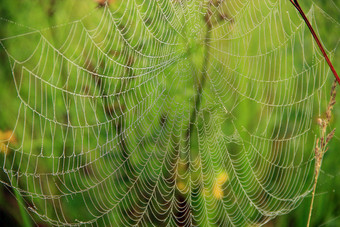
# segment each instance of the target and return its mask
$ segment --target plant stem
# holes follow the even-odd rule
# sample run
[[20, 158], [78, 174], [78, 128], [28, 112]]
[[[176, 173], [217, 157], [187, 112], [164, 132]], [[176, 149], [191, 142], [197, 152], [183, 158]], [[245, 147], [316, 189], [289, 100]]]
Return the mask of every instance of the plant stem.
[[315, 156], [315, 175], [312, 196], [312, 198], [310, 206], [308, 219], [307, 223], [307, 227], [309, 227], [311, 218], [314, 200], [317, 183], [324, 154], [327, 152], [328, 148], [327, 146], [333, 137], [335, 132], [335, 128], [330, 132], [326, 135], [326, 130], [328, 126], [331, 119], [331, 113], [334, 106], [336, 102], [336, 90], [337, 82], [338, 81], [334, 80], [331, 90], [331, 95], [329, 103], [327, 109], [326, 114], [326, 118], [324, 119], [319, 118], [318, 120], [318, 124], [321, 128], [321, 137], [316, 139]]
[[340, 79], [336, 71], [322, 45], [311, 24], [307, 18], [301, 7], [298, 2], [298, 0], [290, 0], [290, 1], [298, 11], [302, 17], [308, 27], [314, 38], [325, 59], [329, 66], [339, 85], [340, 85]]
[[320, 167], [320, 165], [316, 171], [314, 182], [312, 196], [312, 198], [310, 206], [308, 219], [307, 223], [307, 227], [311, 226], [310, 225], [310, 223], [312, 212], [313, 206], [315, 194], [317, 183]]
[[[328, 109], [330, 113], [331, 110], [335, 102], [335, 97], [333, 97], [334, 101], [333, 105], [332, 102], [332, 96], [335, 95], [335, 93], [336, 81], [340, 86], [340, 79], [335, 69], [321, 43], [312, 26], [301, 7], [298, 2], [298, 0], [290, 0], [290, 1], [298, 11], [302, 17], [309, 29], [313, 37], [322, 53], [332, 72], [336, 80], [332, 88], [331, 96], [331, 100]], [[321, 145], [321, 157], [319, 153], [318, 155], [316, 149], [316, 165], [314, 183], [313, 187], [312, 198], [310, 206], [308, 219], [307, 223], [307, 227], [309, 227], [311, 219], [315, 194], [318, 179], [319, 173], [321, 166], [321, 161], [322, 157], [323, 155], [326, 151], [325, 147], [328, 142], [327, 140], [325, 145], [324, 145], [322, 140]], [[324, 135], [327, 124], [324, 128], [322, 137], [325, 139]], [[333, 93], [333, 88], [334, 90], [334, 94]], [[329, 120], [328, 118], [327, 125]]]
[[205, 49], [204, 56], [204, 60], [201, 72], [201, 76], [198, 81], [197, 88], [197, 93], [195, 97], [195, 104], [190, 115], [189, 127], [186, 133], [186, 138], [188, 138], [188, 144], [190, 144], [192, 131], [193, 131], [194, 123], [195, 122], [197, 117], [197, 113], [200, 108], [201, 104], [202, 96], [203, 89], [206, 81], [207, 71], [209, 60], [209, 47], [207, 44], [209, 39], [211, 35], [211, 31], [212, 25], [210, 22], [210, 18], [211, 14], [209, 8], [205, 18], [207, 26], [207, 30], [205, 35], [204, 44]]
[[[29, 218], [26, 210], [24, 205], [24, 201], [22, 197], [16, 188], [13, 188], [14, 194], [17, 201], [21, 217], [22, 217], [23, 225], [25, 227], [29, 227], [33, 226], [31, 224], [30, 218]], [[17, 184], [13, 183], [13, 186], [17, 186]]]

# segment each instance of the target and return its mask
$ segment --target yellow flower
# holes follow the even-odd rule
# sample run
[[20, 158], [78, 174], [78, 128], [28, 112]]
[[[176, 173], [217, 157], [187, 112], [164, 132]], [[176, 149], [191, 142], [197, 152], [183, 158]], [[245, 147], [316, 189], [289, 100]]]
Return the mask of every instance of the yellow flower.
[[181, 191], [183, 191], [185, 189], [185, 185], [182, 181], [178, 181], [180, 182], [177, 182], [177, 188]]
[[0, 131], [0, 152], [2, 152], [6, 154], [7, 154], [8, 150], [8, 146], [7, 143], [14, 144], [17, 142], [16, 137], [14, 136], [12, 131], [8, 131], [4, 132]]
[[222, 199], [224, 194], [223, 190], [222, 189], [221, 185], [215, 184], [213, 188], [213, 196], [217, 199]]
[[216, 178], [213, 188], [213, 196], [217, 199], [222, 199], [224, 195], [223, 189], [222, 187], [223, 185], [229, 178], [228, 174], [224, 171], [220, 173], [219, 173]]
[[228, 174], [224, 171], [220, 173], [219, 173], [217, 177], [216, 182], [221, 185], [225, 183], [228, 179], [229, 178]]
[[2, 152], [6, 154], [7, 154], [8, 150], [8, 148], [4, 143], [0, 142], [0, 152]]

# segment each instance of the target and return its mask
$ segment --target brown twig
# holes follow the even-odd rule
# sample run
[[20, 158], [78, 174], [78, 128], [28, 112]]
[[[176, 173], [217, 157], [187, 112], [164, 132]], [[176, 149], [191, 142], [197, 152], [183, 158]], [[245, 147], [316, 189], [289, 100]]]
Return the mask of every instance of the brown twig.
[[309, 29], [313, 37], [322, 53], [332, 72], [335, 78], [331, 91], [331, 97], [326, 113], [326, 118], [324, 119], [319, 118], [318, 123], [321, 128], [321, 137], [317, 139], [316, 143], [315, 152], [315, 175], [311, 202], [310, 207], [307, 225], [309, 227], [310, 223], [313, 206], [316, 188], [318, 178], [321, 166], [323, 156], [328, 149], [327, 145], [334, 135], [336, 129], [334, 129], [328, 134], [326, 134], [326, 130], [329, 123], [331, 119], [331, 112], [335, 104], [336, 90], [337, 82], [340, 86], [340, 79], [335, 69], [328, 56], [321, 43], [312, 26], [301, 7], [298, 0], [290, 0], [290, 1], [298, 11], [302, 17]]
[[322, 45], [311, 24], [307, 18], [304, 12], [298, 2], [298, 0], [290, 0], [290, 1], [298, 11], [302, 17], [308, 27], [314, 38], [325, 59], [329, 66], [339, 85], [340, 85], [340, 79], [336, 71]]

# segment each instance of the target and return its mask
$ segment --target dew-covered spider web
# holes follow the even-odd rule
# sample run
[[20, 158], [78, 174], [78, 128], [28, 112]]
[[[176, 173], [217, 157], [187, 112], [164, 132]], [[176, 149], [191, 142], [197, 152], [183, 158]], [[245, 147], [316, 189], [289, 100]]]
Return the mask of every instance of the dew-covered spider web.
[[[316, 119], [323, 114], [329, 98], [330, 70], [304, 22], [288, 0], [218, 0], [214, 1], [174, 0], [113, 0], [96, 7], [86, 1], [73, 4], [73, 13], [88, 3], [91, 10], [75, 19], [41, 28], [32, 28], [28, 17], [25, 25], [1, 18], [1, 23], [13, 28], [12, 33], [0, 38], [1, 48], [5, 51], [12, 74], [12, 96], [17, 96], [13, 114], [13, 131], [2, 147], [2, 170], [5, 174], [2, 183], [19, 191], [31, 216], [57, 226], [86, 224], [96, 226], [233, 226], [260, 225], [297, 207], [312, 190], [314, 177], [314, 154], [315, 140], [318, 135]], [[302, 5], [316, 32], [328, 25], [339, 32], [340, 23], [321, 8], [317, 1]], [[337, 57], [339, 38], [330, 42], [326, 47], [331, 60]], [[339, 4], [335, 1], [328, 1], [340, 15]]]

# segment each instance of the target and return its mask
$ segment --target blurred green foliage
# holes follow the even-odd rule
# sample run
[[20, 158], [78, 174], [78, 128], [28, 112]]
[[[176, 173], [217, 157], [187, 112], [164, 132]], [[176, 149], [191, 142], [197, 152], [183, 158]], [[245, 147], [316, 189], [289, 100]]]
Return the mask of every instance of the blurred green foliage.
[[[44, 139], [39, 129], [44, 125], [40, 122], [28, 122], [25, 126], [21, 124], [15, 125], [17, 119], [34, 119], [32, 113], [17, 113], [21, 103], [17, 89], [28, 97], [27, 102], [35, 103], [36, 91], [44, 90], [44, 85], [35, 83], [35, 79], [19, 79], [24, 85], [19, 90], [13, 82], [12, 72], [17, 73], [16, 65], [9, 61], [3, 48], [0, 49], [0, 131], [16, 129], [30, 135], [30, 129], [37, 129], [31, 136], [16, 135], [18, 141], [26, 140], [22, 149], [56, 157], [71, 156], [76, 152], [86, 150], [95, 152], [85, 152], [82, 158], [74, 158], [61, 163], [61, 159], [34, 157], [30, 161], [27, 157], [20, 160], [9, 152], [8, 159], [16, 165], [6, 167], [13, 170], [26, 168], [37, 173], [42, 172], [59, 173], [72, 168], [72, 162], [86, 163], [98, 159], [111, 144], [121, 144], [119, 148], [96, 164], [90, 165], [77, 175], [65, 180], [65, 187], [70, 186], [75, 179], [81, 179], [85, 176], [90, 183], [102, 180], [98, 176], [105, 178], [108, 172], [113, 172], [128, 155], [130, 162], [124, 162], [124, 168], [112, 182], [116, 187], [112, 193], [117, 196], [127, 191], [136, 177], [133, 172], [126, 174], [127, 169], [156, 169], [155, 173], [140, 173], [138, 183], [151, 176], [157, 178], [156, 173], [160, 172], [167, 176], [172, 163], [168, 163], [161, 167], [160, 159], [167, 155], [171, 161], [172, 152], [158, 153], [152, 151], [164, 145], [154, 144], [154, 138], [160, 137], [164, 141], [172, 141], [175, 145], [180, 139], [171, 134], [181, 135], [186, 133], [190, 115], [191, 99], [196, 93], [194, 84], [199, 79], [192, 76], [204, 63], [204, 47], [197, 40], [208, 31], [189, 32], [197, 27], [204, 27], [204, 20], [199, 15], [186, 22], [187, 36], [177, 38], [184, 44], [175, 47], [164, 45], [145, 47], [138, 36], [142, 31], [135, 18], [122, 18], [123, 23], [131, 25], [130, 30], [135, 31], [123, 33], [132, 46], [140, 46], [146, 54], [176, 53], [182, 60], [179, 66], [166, 68], [163, 74], [168, 76], [162, 81], [153, 80], [149, 84], [143, 77], [111, 85], [102, 78], [100, 90], [93, 86], [87, 86], [89, 94], [100, 96], [104, 94], [109, 97], [98, 100], [98, 106], [106, 106], [109, 102], [111, 110], [92, 112], [93, 108], [89, 103], [83, 110], [80, 104], [64, 97], [61, 90], [59, 96], [46, 88], [46, 103], [56, 104], [36, 107], [45, 117], [66, 124], [70, 121], [81, 124], [85, 122], [90, 125], [118, 118], [113, 124], [117, 129], [113, 131], [101, 129], [99, 139], [90, 131], [82, 132], [86, 139], [86, 148], [76, 142], [84, 138], [62, 137], [57, 141], [48, 138], [56, 134], [67, 133], [60, 127], [56, 127], [54, 132], [47, 132]], [[7, 1], [0, 2], [0, 38], [3, 44], [17, 60], [25, 59], [34, 51], [41, 37], [34, 34], [28, 38], [19, 36], [14, 40], [6, 38], [38, 30], [58, 49], [66, 48], [64, 54], [94, 73], [83, 77], [98, 84], [98, 80], [93, 79], [95, 73], [104, 74], [117, 71], [110, 66], [99, 68], [92, 66], [97, 64], [88, 58], [71, 58], [79, 55], [90, 56], [94, 59], [102, 59], [101, 54], [86, 49], [88, 41], [83, 38], [81, 29], [71, 26], [52, 27], [84, 18], [82, 22], [89, 30], [102, 22], [102, 16], [105, 12], [104, 8], [93, 9], [99, 5], [94, 0], [78, 1], [37, 1]], [[316, 195], [312, 220], [312, 226], [340, 226], [340, 175], [339, 156], [340, 140], [337, 132], [324, 159]], [[228, 103], [231, 107], [235, 101], [222, 94], [220, 101], [214, 100], [214, 92], [211, 88], [203, 91], [205, 96], [211, 97], [202, 101], [203, 110], [198, 118], [198, 128], [209, 128], [213, 135], [204, 135], [208, 144], [214, 144], [222, 131], [226, 135], [232, 135], [232, 116], [221, 115], [219, 102]], [[335, 62], [340, 62], [338, 46], [340, 33], [338, 24], [340, 20], [339, 1], [315, 1], [330, 17], [320, 14], [315, 15], [318, 31], [327, 49], [336, 51], [331, 56], [338, 73], [340, 68]], [[123, 67], [116, 76], [123, 77], [143, 74], [143, 66], [162, 64], [160, 59], [139, 59], [136, 53], [121, 39], [109, 47], [115, 50], [113, 59], [120, 64], [140, 69], [133, 72]], [[15, 198], [22, 199], [5, 185], [1, 185], [0, 202], [1, 222], [9, 225], [25, 225], [25, 218], [18, 212], [19, 208]], [[229, 69], [217, 60], [229, 58], [224, 53], [216, 50], [221, 46], [233, 45], [233, 41], [222, 40], [210, 47], [214, 67], [210, 68], [211, 80], [219, 79], [220, 73], [250, 75], [252, 69], [238, 67], [247, 64], [230, 61]], [[267, 223], [268, 226], [306, 226], [309, 209], [310, 198], [308, 195], [296, 209]], [[254, 117], [259, 117], [259, 108], [250, 99], [239, 103], [235, 114], [239, 117], [234, 127], [254, 130], [257, 126]], [[63, 213], [67, 214], [66, 220], [88, 220], [87, 209], [80, 194], [73, 194], [72, 200], [62, 199], [68, 206], [62, 206]], [[239, 49], [239, 55], [256, 54], [260, 50], [273, 49], [282, 42], [284, 35], [282, 29], [282, 33], [272, 34], [276, 43], [264, 42], [258, 48], [259, 35], [255, 35], [248, 48]], [[56, 72], [76, 73], [69, 70], [69, 63], [61, 61], [59, 65], [51, 64], [56, 57], [50, 53], [41, 51], [32, 56], [32, 62], [41, 62], [40, 57], [47, 56], [45, 75], [50, 75]], [[51, 82], [62, 88], [67, 82], [68, 89], [85, 94], [85, 89], [78, 90], [78, 80], [68, 80], [67, 76]], [[296, 53], [292, 53], [285, 61], [289, 62], [295, 57], [296, 61], [294, 65], [298, 71], [304, 68], [304, 63], [298, 57], [306, 47], [296, 47]], [[183, 181], [178, 188], [190, 187], [190, 179], [200, 179], [199, 171], [187, 176], [185, 172], [187, 167], [182, 167]], [[68, 113], [64, 103], [68, 101], [70, 106], [77, 106], [85, 112], [90, 114], [80, 119], [75, 117], [81, 115]], [[145, 106], [140, 111], [146, 111], [141, 119], [139, 113], [125, 117], [124, 111], [135, 107], [142, 100]], [[94, 41], [107, 43], [106, 35], [111, 27], [104, 27], [101, 31], [95, 31]], [[125, 1], [113, 0], [110, 8], [116, 11], [116, 16], [123, 15]], [[199, 139], [193, 139], [190, 144], [192, 157], [182, 157], [183, 159], [196, 158], [199, 154]], [[292, 73], [292, 69], [281, 69], [272, 65], [265, 72], [269, 79], [275, 73]], [[243, 147], [235, 143], [230, 143], [227, 148], [231, 154], [241, 157]], [[335, 105], [334, 118], [331, 126], [340, 129], [340, 105]], [[145, 158], [134, 153], [130, 154], [119, 151], [142, 149], [149, 155], [149, 161], [145, 165]], [[223, 159], [221, 147], [215, 146], [215, 160], [201, 160], [211, 164]], [[190, 192], [197, 195], [192, 205], [197, 207], [202, 206], [205, 194], [197, 192]], [[37, 182], [32, 178], [17, 180], [31, 189]], [[268, 127], [282, 137], [287, 132], [275, 127], [275, 122], [270, 122]], [[304, 154], [310, 154], [314, 144], [305, 144], [300, 158], [304, 161]], [[38, 193], [58, 192], [56, 188], [46, 186], [34, 191]], [[57, 217], [59, 213], [50, 205], [46, 210], [46, 217]], [[240, 86], [240, 91], [255, 97], [260, 96], [246, 86]], [[164, 21], [160, 21], [158, 25], [163, 31], [176, 32]], [[67, 48], [63, 47], [66, 38], [71, 32], [77, 35]], [[308, 46], [312, 46], [312, 39], [306, 39], [307, 52], [307, 61], [314, 61]], [[326, 108], [326, 101], [311, 111], [316, 121], [316, 114]], [[137, 193], [127, 195], [125, 201], [135, 201], [142, 200]], [[140, 9], [153, 18], [157, 18], [157, 9]], [[121, 202], [122, 210], [132, 210], [137, 208], [128, 202]], [[111, 143], [97, 152], [96, 143], [107, 144], [107, 138], [112, 138]], [[223, 164], [214, 166], [214, 173], [222, 172], [219, 176], [223, 179]], [[130, 91], [113, 100], [107, 94]], [[183, 201], [188, 194], [176, 190], [176, 197]], [[123, 134], [122, 127], [124, 132], [130, 135], [128, 141], [123, 143], [124, 139], [114, 136]], [[301, 122], [308, 114], [302, 111], [295, 111]], [[244, 159], [242, 164], [244, 172], [251, 171], [251, 167]], [[215, 88], [218, 92], [225, 92], [225, 84], [217, 84]], [[45, 207], [44, 201], [38, 198], [32, 198], [38, 206]], [[163, 90], [172, 98], [172, 102], [164, 102]], [[196, 130], [192, 132], [191, 138], [201, 138], [200, 131]], [[138, 129], [129, 129], [137, 120], [142, 127]], [[32, 215], [38, 225], [46, 225], [37, 216]], [[46, 182], [55, 182], [59, 179], [52, 174]], [[273, 22], [266, 25], [269, 31], [277, 25]], [[223, 32], [222, 27], [213, 31], [213, 36]], [[179, 78], [183, 83], [174, 86], [172, 82]], [[302, 6], [309, 9], [312, 4], [304, 1]], [[112, 219], [118, 219], [125, 214], [116, 213]], [[178, 110], [176, 103], [183, 103], [183, 110]], [[254, 215], [255, 209], [248, 207], [249, 215]], [[145, 44], [153, 41], [151, 36], [145, 38]], [[317, 127], [312, 126], [316, 133], [309, 136], [310, 140], [317, 134]], [[87, 185], [78, 185], [77, 190], [84, 190]], [[209, 196], [216, 196], [216, 190], [212, 188]], [[138, 94], [131, 92], [135, 87], [140, 87]], [[327, 92], [333, 80], [330, 76], [327, 87]], [[286, 95], [294, 96], [294, 91], [288, 90]], [[254, 162], [260, 158], [255, 154], [251, 158]], [[260, 4], [258, 14], [266, 8]], [[104, 225], [106, 220], [100, 220], [98, 225]], [[1, 173], [1, 180], [6, 178], [5, 173]], [[244, 17], [244, 23], [253, 19]], [[84, 19], [90, 12], [95, 15]], [[237, 211], [237, 208], [230, 208], [230, 212]], [[124, 4], [122, 8], [117, 7], [118, 3]], [[245, 221], [241, 220], [238, 224], [245, 225]], [[284, 120], [289, 124], [289, 115]], [[286, 174], [277, 170], [277, 175]], [[162, 134], [166, 130], [174, 133]], [[155, 95], [148, 91], [157, 90]], [[264, 155], [270, 156], [271, 149]], [[154, 202], [163, 201], [157, 197]], [[174, 154], [182, 153], [175, 149]], [[29, 162], [36, 163], [32, 168]], [[264, 164], [263, 169], [270, 168]], [[35, 84], [31, 87], [24, 84]], [[119, 225], [128, 224], [123, 221]], [[312, 171], [307, 178], [312, 177]], [[255, 186], [255, 191], [261, 191]], [[228, 177], [232, 177], [231, 170]]]

